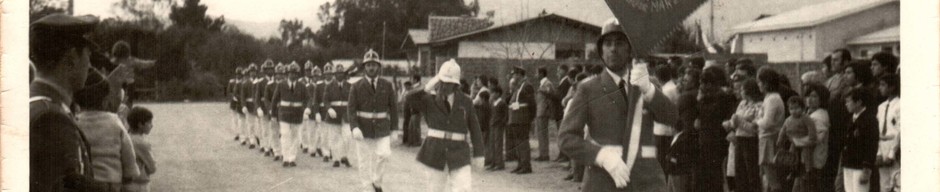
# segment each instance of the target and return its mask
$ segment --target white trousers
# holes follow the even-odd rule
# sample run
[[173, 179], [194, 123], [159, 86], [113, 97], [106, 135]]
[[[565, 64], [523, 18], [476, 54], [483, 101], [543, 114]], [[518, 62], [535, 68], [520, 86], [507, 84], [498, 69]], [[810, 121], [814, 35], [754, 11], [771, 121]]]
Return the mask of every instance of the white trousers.
[[273, 152], [275, 156], [282, 156], [282, 151], [281, 144], [279, 141], [281, 136], [279, 123], [275, 118], [266, 120], [267, 127], [264, 127], [268, 130], [266, 131], [267, 137], [267, 141], [270, 146], [269, 149]]
[[372, 184], [381, 188], [385, 170], [385, 165], [391, 155], [390, 142], [390, 136], [372, 139], [367, 138], [359, 139], [354, 139], [356, 145], [357, 163], [361, 181], [365, 188], [363, 189], [372, 189]]
[[895, 161], [891, 166], [883, 167], [878, 167], [879, 173], [881, 191], [884, 192], [888, 192], [892, 190], [894, 187], [896, 181], [894, 179], [895, 174], [900, 171], [900, 165], [898, 161]]
[[[310, 150], [314, 150], [319, 149], [324, 145], [322, 141], [321, 133], [321, 129], [320, 122], [316, 122], [315, 120], [308, 120], [304, 119], [304, 128], [302, 131], [303, 137], [301, 143]], [[313, 151], [310, 152], [313, 153]]]
[[471, 166], [466, 165], [456, 169], [451, 169], [445, 166], [443, 171], [435, 169], [430, 167], [424, 166], [427, 170], [428, 192], [443, 192], [447, 191], [454, 192], [468, 192], [472, 190], [471, 187], [472, 182], [471, 177]]
[[267, 120], [266, 116], [262, 116], [258, 115], [256, 119], [255, 124], [255, 133], [257, 134], [258, 140], [258, 146], [262, 148], [266, 148], [271, 146], [270, 145], [267, 140], [268, 127]]
[[231, 111], [231, 121], [232, 125], [229, 127], [229, 131], [235, 135], [237, 137], [241, 138], [240, 119], [239, 114], [233, 111]]
[[261, 135], [259, 125], [260, 127], [259, 121], [260, 121], [258, 116], [254, 115], [246, 115], [245, 127], [247, 131], [248, 135], [248, 141], [250, 145], [260, 145], [259, 141], [255, 138], [257, 138]]
[[283, 149], [283, 158], [285, 162], [294, 162], [299, 151], [300, 145], [302, 124], [294, 124], [283, 122], [279, 122], [280, 130], [280, 144]]
[[340, 158], [347, 157], [350, 150], [349, 147], [349, 143], [351, 139], [351, 131], [347, 124], [340, 124], [322, 123], [324, 131], [328, 131], [329, 150], [325, 151], [325, 155], [332, 156], [334, 160], [338, 161]]
[[843, 167], [843, 173], [845, 192], [865, 192], [869, 191], [870, 183], [870, 178], [871, 170], [866, 168], [867, 169], [861, 169], [847, 168]]

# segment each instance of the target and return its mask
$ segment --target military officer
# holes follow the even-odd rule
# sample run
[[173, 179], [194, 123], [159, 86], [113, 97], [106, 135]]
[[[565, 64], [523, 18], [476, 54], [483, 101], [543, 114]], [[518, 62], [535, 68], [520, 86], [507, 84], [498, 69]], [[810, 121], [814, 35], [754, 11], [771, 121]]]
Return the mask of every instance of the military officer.
[[279, 104], [273, 101], [273, 97], [277, 84], [285, 80], [284, 70], [285, 72], [285, 64], [279, 62], [274, 68], [274, 77], [272, 81], [267, 82], [264, 88], [263, 101], [267, 102], [265, 111], [268, 115], [266, 121], [266, 137], [270, 146], [266, 156], [273, 156], [275, 161], [279, 161], [283, 160], [281, 146], [279, 141], [280, 135], [278, 117], [278, 112]]
[[235, 135], [234, 141], [240, 141], [241, 137], [240, 126], [241, 112], [241, 107], [237, 104], [239, 104], [238, 98], [236, 93], [237, 91], [238, 84], [241, 80], [241, 74], [244, 68], [240, 67], [236, 67], [234, 77], [230, 79], [226, 87], [226, 93], [231, 97], [230, 102], [230, 108], [232, 111], [232, 131]]
[[257, 115], [257, 120], [255, 123], [255, 131], [258, 137], [260, 150], [266, 156], [272, 156], [274, 152], [271, 152], [271, 143], [267, 136], [269, 131], [269, 125], [267, 122], [269, 113], [268, 110], [268, 104], [265, 97], [265, 89], [268, 83], [274, 81], [273, 72], [274, 74], [274, 63], [269, 59], [259, 68], [263, 76], [255, 81], [254, 80], [252, 89], [255, 99], [256, 110], [254, 111]]
[[331, 135], [331, 157], [327, 157], [334, 160], [333, 167], [339, 167], [342, 163], [347, 167], [351, 167], [347, 157], [349, 151], [349, 141], [351, 138], [351, 129], [347, 127], [347, 111], [350, 83], [346, 81], [346, 73], [342, 65], [336, 65], [333, 72], [334, 76], [332, 82], [326, 85], [323, 95], [323, 102], [326, 109], [327, 118], [324, 121], [327, 129], [332, 129], [333, 135]]
[[243, 126], [247, 137], [241, 139], [243, 145], [247, 143], [250, 149], [254, 149], [259, 143], [259, 139], [258, 122], [260, 118], [256, 112], [258, 108], [257, 102], [258, 98], [255, 91], [255, 85], [262, 81], [258, 73], [258, 67], [255, 63], [251, 63], [245, 70], [247, 72], [247, 76], [240, 86], [239, 93], [240, 97], [243, 98], [240, 102], [242, 107], [242, 112], [247, 116]]
[[[456, 61], [451, 60], [442, 64], [439, 73], [427, 83], [423, 91], [413, 92], [406, 96], [406, 105], [422, 113], [429, 128], [427, 132], [427, 138], [417, 154], [417, 160], [428, 167], [427, 179], [429, 183], [427, 191], [443, 191], [447, 187], [454, 191], [471, 191], [471, 170], [469, 165], [479, 170], [483, 168], [484, 160], [484, 150], [483, 139], [477, 115], [473, 108], [471, 98], [464, 94], [459, 94], [461, 71]], [[466, 141], [470, 139], [470, 144]]]
[[318, 67], [314, 66], [311, 70], [311, 75], [306, 87], [309, 99], [307, 109], [310, 111], [305, 111], [307, 126], [306, 139], [307, 145], [311, 150], [311, 157], [324, 156], [325, 158], [324, 152], [326, 144], [324, 135], [325, 131], [321, 128], [322, 116], [320, 112], [320, 99], [322, 91], [321, 91], [325, 84], [322, 78], [322, 70]]
[[335, 76], [333, 73], [333, 64], [329, 62], [324, 65], [323, 72], [323, 78], [322, 83], [317, 86], [315, 90], [316, 91], [314, 108], [313, 113], [318, 113], [321, 118], [321, 120], [319, 124], [322, 135], [324, 145], [323, 148], [323, 162], [331, 162], [333, 142], [335, 138], [334, 135], [338, 135], [338, 130], [335, 130], [325, 122], [328, 117], [328, 110], [329, 108], [325, 102], [325, 96], [326, 88], [335, 81]]
[[279, 131], [280, 135], [279, 139], [280, 145], [283, 149], [283, 167], [296, 167], [295, 159], [299, 152], [302, 120], [304, 119], [303, 113], [308, 101], [309, 101], [305, 87], [299, 79], [301, 75], [300, 67], [295, 61], [290, 64], [285, 66], [281, 66], [281, 72], [286, 72], [286, 78], [274, 84], [274, 91], [272, 95], [272, 105], [276, 105], [277, 117], [276, 119], [279, 123]]
[[[300, 131], [300, 148], [303, 153], [309, 153], [309, 144], [307, 140], [309, 135], [308, 124], [306, 116], [310, 115], [308, 112], [308, 106], [304, 106], [303, 116], [304, 116]], [[310, 82], [312, 77], [312, 73], [311, 71], [313, 67], [313, 63], [308, 60], [303, 66], [300, 71], [300, 78], [297, 80], [302, 86], [305, 91], [307, 90], [307, 86]], [[309, 94], [307, 100], [311, 100]]]
[[363, 63], [365, 73], [364, 77], [352, 85], [349, 94], [348, 116], [352, 134], [354, 140], [362, 182], [366, 188], [371, 186], [374, 191], [381, 192], [386, 162], [391, 154], [390, 141], [398, 133], [397, 124], [398, 120], [396, 95], [391, 82], [378, 77], [379, 70], [381, 66], [378, 53], [370, 49], [364, 56]]
[[91, 16], [83, 16], [75, 17], [62, 14], [53, 14], [42, 18], [30, 24], [30, 60], [35, 71], [35, 78], [30, 84], [30, 147], [30, 168], [29, 181], [30, 191], [111, 191], [106, 184], [94, 181], [88, 143], [82, 131], [76, 126], [71, 107], [73, 93], [81, 89], [91, 69], [89, 58], [96, 44], [83, 37], [97, 26], [98, 18]]
[[[562, 151], [578, 162], [584, 162], [588, 167], [584, 177], [582, 191], [665, 191], [665, 178], [656, 158], [656, 150], [654, 138], [653, 121], [673, 126], [677, 118], [677, 110], [671, 101], [656, 87], [650, 82], [646, 63], [633, 59], [630, 40], [616, 19], [611, 19], [602, 28], [602, 33], [598, 40], [597, 47], [605, 67], [605, 72], [580, 82], [573, 97], [567, 106], [567, 110], [561, 124], [562, 130], [560, 134]], [[591, 137], [585, 138], [585, 133]]]

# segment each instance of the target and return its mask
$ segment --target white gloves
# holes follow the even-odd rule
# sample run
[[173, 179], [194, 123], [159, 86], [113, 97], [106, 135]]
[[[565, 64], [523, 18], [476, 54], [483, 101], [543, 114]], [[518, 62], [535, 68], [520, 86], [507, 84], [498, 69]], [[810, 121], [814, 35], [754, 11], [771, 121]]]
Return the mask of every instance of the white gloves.
[[518, 110], [520, 107], [519, 103], [517, 102], [515, 102], [509, 105], [510, 110], [511, 109], [514, 110]]
[[402, 134], [402, 132], [398, 130], [394, 130], [392, 131], [391, 132], [391, 138], [394, 139], [400, 139], [400, 138]]
[[249, 112], [247, 108], [248, 107], [242, 107], [241, 109], [243, 113], [248, 114]]
[[259, 116], [264, 116], [264, 110], [260, 108], [259, 107], [256, 111], [256, 112], [258, 115]]
[[484, 168], [484, 162], [485, 164], [484, 157], [473, 157], [471, 160], [471, 165], [474, 169], [481, 170]]
[[649, 78], [648, 63], [642, 60], [634, 59], [633, 64], [632, 70], [630, 72], [630, 83], [638, 87], [643, 95], [647, 98], [652, 98], [655, 88], [651, 82]]
[[610, 174], [614, 181], [617, 188], [621, 188], [625, 187], [629, 182], [629, 174], [627, 171], [627, 167], [625, 163], [621, 158], [623, 150], [623, 146], [603, 146], [598, 153], [596, 158], [595, 163], [603, 168]]
[[310, 120], [310, 114], [312, 113], [310, 109], [308, 108], [304, 110], [304, 114], [303, 115], [306, 119]]
[[322, 120], [322, 118], [320, 114], [318, 113], [319, 114], [315, 114], [315, 121], [317, 122], [321, 122]]
[[362, 133], [360, 129], [357, 127], [352, 129], [352, 137], [355, 139], [362, 139], [364, 138]]
[[337, 113], [336, 112], [333, 108], [329, 108], [328, 111], [327, 111], [330, 118], [335, 118], [337, 117]]

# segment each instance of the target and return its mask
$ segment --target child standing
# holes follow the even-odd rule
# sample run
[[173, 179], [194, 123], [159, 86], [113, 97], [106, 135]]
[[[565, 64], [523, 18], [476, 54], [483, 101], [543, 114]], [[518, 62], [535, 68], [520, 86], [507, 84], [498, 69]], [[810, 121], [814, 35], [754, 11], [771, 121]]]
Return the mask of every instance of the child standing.
[[125, 185], [125, 190], [133, 192], [146, 192], [150, 191], [149, 183], [151, 175], [156, 172], [155, 162], [151, 153], [151, 145], [147, 137], [149, 134], [153, 126], [152, 121], [153, 115], [148, 109], [141, 107], [133, 107], [128, 114], [127, 121], [129, 125], [129, 131], [131, 140], [133, 143], [136, 154], [136, 161], [139, 167], [140, 175], [133, 178], [129, 183]]
[[[780, 150], [789, 150], [785, 148], [789, 146], [791, 151], [795, 148], [799, 158], [798, 167], [793, 171], [794, 181], [800, 181], [804, 179], [807, 173], [811, 171], [813, 167], [813, 153], [815, 150], [814, 146], [817, 139], [816, 136], [815, 122], [810, 118], [804, 114], [805, 108], [804, 100], [798, 96], [794, 96], [788, 99], [788, 104], [790, 115], [785, 121], [782, 129], [778, 137], [777, 146], [783, 148]], [[813, 191], [811, 189], [796, 185], [792, 191]], [[787, 145], [787, 142], [793, 145]], [[795, 182], [799, 184], [804, 182]]]
[[76, 125], [81, 129], [89, 144], [89, 154], [93, 160], [91, 164], [96, 181], [107, 183], [113, 191], [121, 191], [125, 182], [139, 175], [139, 169], [135, 160], [135, 152], [123, 122], [119, 116], [112, 111], [107, 110], [109, 100], [109, 84], [99, 73], [90, 73], [83, 89], [77, 92], [74, 97], [76, 104], [82, 109], [76, 116]]

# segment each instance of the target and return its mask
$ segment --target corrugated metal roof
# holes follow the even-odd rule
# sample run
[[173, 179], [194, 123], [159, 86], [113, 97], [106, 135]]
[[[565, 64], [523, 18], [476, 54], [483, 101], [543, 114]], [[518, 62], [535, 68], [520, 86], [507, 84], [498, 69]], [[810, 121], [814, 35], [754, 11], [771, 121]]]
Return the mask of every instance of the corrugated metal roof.
[[786, 12], [766, 18], [736, 26], [734, 29], [737, 33], [742, 33], [766, 31], [797, 28], [814, 26], [823, 23], [849, 15], [890, 3], [898, 3], [900, 0], [837, 0], [803, 7], [798, 9]]
[[852, 45], [865, 44], [884, 43], [893, 42], [900, 42], [900, 37], [899, 33], [900, 31], [899, 26], [894, 26], [868, 34], [854, 38], [850, 40], [846, 43]]

